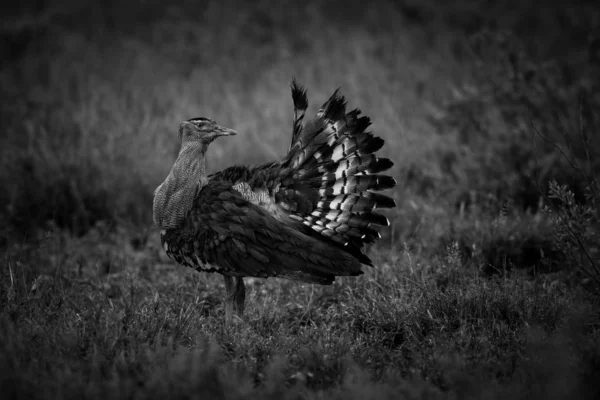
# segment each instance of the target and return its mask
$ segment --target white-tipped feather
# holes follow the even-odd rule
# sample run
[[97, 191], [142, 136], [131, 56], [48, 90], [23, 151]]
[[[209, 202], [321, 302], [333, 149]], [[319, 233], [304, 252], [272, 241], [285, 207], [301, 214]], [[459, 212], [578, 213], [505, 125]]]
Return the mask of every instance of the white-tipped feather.
[[321, 235], [329, 237], [342, 245], [349, 243], [360, 246], [362, 242], [372, 242], [378, 235], [377, 231], [369, 226], [389, 224], [388, 220], [382, 215], [370, 214], [378, 205], [386, 208], [394, 204], [391, 198], [373, 192], [392, 187], [390, 178], [377, 174], [390, 168], [392, 164], [388, 159], [381, 161], [374, 154], [383, 145], [383, 141], [366, 130], [370, 123], [367, 117], [361, 117], [359, 109], [346, 113], [344, 99], [337, 93], [320, 109], [315, 119], [306, 122], [296, 142], [292, 144], [291, 167], [298, 170], [293, 172], [294, 183], [300, 192], [293, 192], [302, 197], [302, 187], [307, 187], [315, 198], [310, 207], [303, 209], [302, 199], [294, 213], [298, 215], [294, 219], [302, 219], [303, 224], [310, 227]]

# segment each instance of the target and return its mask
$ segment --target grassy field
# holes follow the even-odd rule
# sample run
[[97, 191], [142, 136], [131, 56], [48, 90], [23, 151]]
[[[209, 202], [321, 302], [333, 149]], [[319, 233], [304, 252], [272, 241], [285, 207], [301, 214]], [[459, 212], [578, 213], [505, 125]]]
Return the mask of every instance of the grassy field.
[[[588, 3], [537, 6], [535, 1], [397, 1], [393, 2], [259, 1], [247, 6], [234, 1], [106, 1], [100, 2], [28, 2], [2, 13], [0, 33], [0, 264], [0, 392], [4, 398], [172, 398], [374, 399], [421, 398], [528, 399], [599, 398], [600, 350], [600, 219], [600, 135], [600, 11]], [[217, 170], [233, 163], [250, 164], [282, 157], [291, 137], [292, 102], [288, 86], [293, 76], [308, 89], [311, 113], [339, 86], [352, 107], [358, 107], [374, 120], [373, 130], [387, 141], [381, 154], [394, 160], [396, 209], [388, 213], [392, 225], [369, 251], [377, 267], [356, 278], [344, 278], [327, 287], [276, 280], [249, 280], [246, 321], [224, 327], [221, 276], [196, 273], [173, 264], [165, 255], [151, 221], [152, 193], [169, 171], [179, 147], [175, 130], [181, 120], [204, 115], [238, 131], [241, 135], [211, 144], [208, 169]]]

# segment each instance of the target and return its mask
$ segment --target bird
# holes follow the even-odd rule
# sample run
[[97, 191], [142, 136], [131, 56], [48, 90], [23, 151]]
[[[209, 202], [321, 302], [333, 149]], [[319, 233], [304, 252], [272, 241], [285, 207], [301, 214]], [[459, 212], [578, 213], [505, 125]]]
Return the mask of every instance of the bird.
[[206, 169], [206, 156], [209, 145], [217, 138], [238, 135], [235, 130], [218, 125], [213, 119], [202, 117], [193, 118], [179, 124], [178, 135], [181, 146], [177, 159], [165, 180], [155, 189], [153, 203], [153, 219], [160, 231], [161, 244], [167, 255], [177, 263], [200, 271], [223, 274], [226, 292], [225, 303], [225, 321], [231, 321], [233, 314], [242, 319], [245, 305], [244, 277], [266, 278], [276, 277], [308, 283], [330, 285], [338, 276], [361, 276], [363, 266], [374, 266], [365, 252], [365, 245], [382, 238], [377, 227], [390, 225], [388, 218], [374, 210], [396, 207], [395, 199], [379, 191], [394, 188], [397, 180], [383, 173], [394, 165], [390, 159], [377, 157], [376, 152], [384, 146], [384, 140], [367, 130], [372, 121], [357, 108], [346, 113], [347, 103], [338, 88], [311, 119], [304, 120], [308, 104], [307, 90], [294, 80], [290, 83], [294, 110], [291, 142], [286, 155], [280, 160], [254, 166], [234, 165], [209, 175]]

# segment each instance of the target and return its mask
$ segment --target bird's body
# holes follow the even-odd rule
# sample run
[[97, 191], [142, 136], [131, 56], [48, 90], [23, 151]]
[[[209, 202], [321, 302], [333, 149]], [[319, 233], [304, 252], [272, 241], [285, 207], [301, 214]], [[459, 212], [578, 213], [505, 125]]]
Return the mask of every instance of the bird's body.
[[243, 311], [244, 295], [243, 277], [279, 277], [312, 283], [331, 284], [337, 276], [352, 276], [361, 274], [361, 264], [372, 265], [371, 261], [362, 251], [363, 244], [372, 242], [380, 237], [373, 225], [389, 225], [387, 218], [374, 212], [374, 208], [387, 208], [395, 206], [393, 199], [375, 192], [395, 186], [395, 181], [391, 177], [377, 174], [393, 166], [392, 161], [373, 155], [383, 144], [383, 140], [365, 131], [371, 122], [357, 110], [345, 113], [345, 100], [335, 92], [312, 120], [302, 123], [307, 104], [306, 93], [293, 82], [292, 89], [295, 111], [291, 147], [283, 160], [252, 167], [234, 166], [208, 176], [205, 169], [205, 155], [208, 145], [218, 136], [234, 135], [234, 131], [218, 126], [213, 120], [198, 118], [184, 122], [179, 129], [182, 148], [169, 176], [156, 190], [154, 201], [154, 220], [161, 230], [161, 242], [168, 255], [180, 264], [205, 272], [217, 272], [224, 275], [230, 300], [229, 309], [236, 308], [239, 314]]

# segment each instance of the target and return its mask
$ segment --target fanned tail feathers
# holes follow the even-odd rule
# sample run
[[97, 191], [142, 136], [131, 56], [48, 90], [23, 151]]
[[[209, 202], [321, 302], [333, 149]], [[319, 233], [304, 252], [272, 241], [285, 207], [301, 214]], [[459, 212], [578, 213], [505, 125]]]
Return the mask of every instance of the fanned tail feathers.
[[290, 147], [291, 148], [297, 140], [303, 127], [302, 123], [306, 110], [308, 107], [308, 101], [307, 97], [306, 90], [298, 85], [294, 78], [291, 85], [293, 104], [294, 102], [294, 113], [293, 130], [292, 139]]
[[358, 109], [346, 113], [346, 101], [337, 90], [318, 112], [315, 118], [302, 125], [304, 114], [308, 104], [305, 91], [293, 80], [292, 91], [295, 111], [293, 140], [287, 156], [282, 163], [283, 171], [280, 191], [276, 197], [279, 203], [290, 212], [291, 216], [321, 235], [328, 237], [342, 246], [356, 246], [356, 251], [347, 250], [362, 256], [361, 261], [367, 263], [371, 261], [359, 251], [362, 244], [372, 242], [381, 236], [373, 225], [386, 226], [390, 224], [386, 217], [373, 211], [377, 208], [390, 208], [395, 206], [394, 199], [376, 192], [394, 187], [396, 182], [391, 176], [379, 174], [393, 167], [393, 162], [386, 158], [378, 158], [375, 153], [383, 146], [384, 140], [366, 130], [371, 123], [369, 117], [361, 116]]

